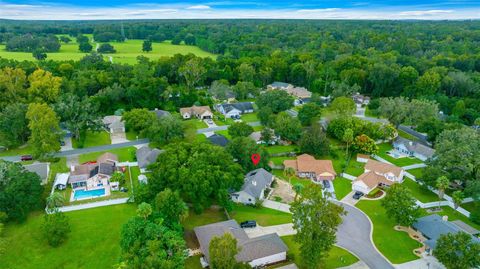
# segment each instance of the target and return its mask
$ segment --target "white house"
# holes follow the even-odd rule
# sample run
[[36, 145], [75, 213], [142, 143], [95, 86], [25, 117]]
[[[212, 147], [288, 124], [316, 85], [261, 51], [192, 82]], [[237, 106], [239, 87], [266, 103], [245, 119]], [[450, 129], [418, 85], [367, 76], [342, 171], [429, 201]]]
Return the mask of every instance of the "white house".
[[71, 174], [67, 173], [58, 173], [56, 175], [53, 187], [55, 189], [62, 190], [66, 189], [68, 183], [69, 175]]
[[242, 114], [248, 113], [252, 113], [255, 111], [251, 102], [240, 102], [238, 103], [229, 103], [219, 104], [215, 106], [216, 110], [218, 111], [226, 117], [231, 118], [239, 116]]
[[358, 177], [352, 184], [352, 189], [355, 191], [359, 191], [366, 194], [374, 189], [379, 186], [389, 186], [395, 183], [399, 183], [403, 182], [404, 173], [403, 169], [394, 165], [381, 162], [375, 160], [369, 159], [366, 164], [364, 173]]
[[275, 233], [263, 235], [258, 237], [250, 238], [244, 230], [239, 225], [234, 219], [226, 221], [195, 227], [194, 231], [200, 245], [200, 249], [203, 254], [203, 265], [208, 266], [210, 257], [209, 252], [209, 244], [214, 237], [220, 237], [227, 233], [231, 234], [236, 239], [239, 252], [235, 255], [235, 259], [239, 262], [247, 263], [254, 268], [265, 266], [287, 260], [286, 259], [286, 255], [288, 248], [278, 235]]
[[393, 143], [394, 155], [413, 157], [415, 157], [423, 161], [424, 161], [434, 156], [435, 150], [430, 147], [414, 141], [398, 136]]
[[248, 204], [254, 204], [258, 201], [261, 201], [265, 199], [265, 194], [266, 190], [270, 187], [273, 181], [273, 175], [264, 169], [260, 168], [255, 170], [251, 171], [246, 175], [243, 186], [241, 187], [240, 191], [231, 193], [232, 201], [237, 203]]

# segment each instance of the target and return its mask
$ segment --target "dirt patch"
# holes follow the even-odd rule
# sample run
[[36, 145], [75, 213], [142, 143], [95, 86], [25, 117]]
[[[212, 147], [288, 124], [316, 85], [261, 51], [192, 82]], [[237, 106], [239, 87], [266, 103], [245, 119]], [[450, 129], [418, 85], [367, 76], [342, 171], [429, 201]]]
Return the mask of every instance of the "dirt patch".
[[276, 178], [275, 184], [269, 199], [273, 201], [275, 201], [289, 204], [290, 203], [294, 201], [295, 196], [295, 192], [292, 187], [288, 182]]
[[190, 249], [196, 249], [200, 247], [199, 243], [195, 234], [193, 230], [186, 230], [184, 233], [184, 238], [186, 242], [187, 247]]

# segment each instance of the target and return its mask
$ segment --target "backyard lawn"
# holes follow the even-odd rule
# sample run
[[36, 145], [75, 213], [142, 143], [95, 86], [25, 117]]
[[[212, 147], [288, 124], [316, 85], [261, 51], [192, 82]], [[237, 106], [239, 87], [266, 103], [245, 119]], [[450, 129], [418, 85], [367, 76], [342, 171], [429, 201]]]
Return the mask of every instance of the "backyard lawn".
[[420, 243], [410, 238], [407, 233], [394, 230], [395, 222], [386, 216], [386, 210], [381, 205], [379, 200], [372, 201], [362, 200], [355, 205], [369, 216], [369, 217], [373, 223], [373, 240], [376, 246], [382, 254], [394, 264], [404, 263], [410, 261], [418, 259], [418, 257], [413, 254], [413, 250], [421, 246]]
[[136, 152], [136, 148], [132, 146], [133, 147], [118, 148], [100, 152], [93, 152], [79, 155], [79, 163], [84, 163], [90, 161], [96, 161], [97, 158], [101, 155], [106, 152], [111, 152], [109, 153], [117, 154], [120, 162], [124, 162], [128, 161], [133, 162], [135, 157], [134, 157]]
[[470, 219], [460, 213], [456, 211], [452, 208], [448, 206], [444, 206], [440, 208], [442, 208], [442, 211], [435, 214], [437, 214], [443, 216], [445, 215], [448, 216], [448, 220], [451, 221], [456, 220], [460, 220], [473, 227], [478, 230], [480, 230], [480, 225], [472, 222]]
[[387, 143], [383, 143], [378, 145], [379, 147], [379, 152], [376, 154], [380, 157], [386, 160], [391, 163], [401, 167], [409, 165], [422, 163], [424, 162], [416, 158], [411, 158], [407, 157], [399, 158], [397, 159], [392, 157], [387, 154], [388, 151], [392, 150], [392, 148], [391, 144]]
[[413, 196], [418, 200], [421, 202], [425, 203], [438, 201], [440, 200], [438, 196], [438, 195], [417, 183], [409, 178], [404, 177], [406, 178], [402, 184], [407, 187], [411, 191]]
[[188, 257], [185, 262], [185, 269], [203, 269], [200, 263], [200, 259], [202, 255], [196, 255], [194, 256]]
[[292, 160], [296, 159], [296, 157], [282, 156], [278, 157], [270, 157], [270, 161], [274, 163], [272, 164], [279, 165], [283, 165], [283, 161], [286, 160]]
[[110, 135], [108, 132], [104, 131], [97, 132], [87, 131], [84, 137], [83, 145], [82, 146], [82, 142], [76, 139], [72, 138], [72, 144], [73, 148], [85, 148], [104, 145], [108, 145], [111, 144]]
[[292, 223], [292, 216], [291, 214], [267, 208], [261, 207], [256, 207], [243, 205], [239, 204], [235, 204], [232, 211], [229, 213], [231, 218], [236, 220], [239, 223], [249, 220], [255, 220], [259, 225], [264, 226], [268, 226], [288, 223]]
[[461, 207], [469, 211], [469, 212], [480, 211], [480, 201], [476, 201], [472, 202], [461, 204]]
[[[227, 220], [226, 216], [224, 213], [223, 209], [215, 208], [208, 208], [203, 213], [199, 214], [194, 213], [191, 209], [187, 218], [183, 220], [182, 225], [184, 228], [184, 237], [189, 248], [198, 248], [198, 243], [195, 235], [193, 231], [195, 227]], [[193, 263], [192, 261], [187, 264]], [[191, 268], [196, 268], [195, 266]]]
[[[330, 269], [348, 266], [357, 262], [358, 258], [353, 255], [346, 250], [337, 246], [333, 246], [329, 253], [329, 257], [327, 258], [326, 263], [324, 268]], [[302, 269], [304, 268], [301, 263], [300, 257], [300, 253], [299, 244], [294, 241], [294, 235], [290, 236], [285, 236], [281, 237], [284, 242], [288, 247], [288, 256], [292, 257], [293, 260], [298, 267]]]
[[341, 177], [338, 177], [333, 180], [334, 190], [335, 188], [335, 194], [337, 199], [340, 200], [346, 196], [346, 195], [352, 191], [352, 181]]
[[355, 176], [359, 176], [364, 173], [365, 169], [364, 170], [365, 163], [363, 163], [357, 162], [353, 157], [349, 162], [347, 167], [345, 169], [345, 173]]
[[415, 169], [411, 169], [407, 170], [407, 172], [413, 175], [417, 179], [421, 179], [423, 175], [424, 168], [417, 168]]
[[309, 185], [314, 184], [310, 179], [303, 179], [296, 176], [294, 176], [290, 179], [289, 179], [283, 175], [283, 170], [277, 169], [273, 169], [272, 172], [272, 174], [281, 179], [290, 183], [292, 186], [296, 184], [300, 184], [304, 186], [304, 189], [308, 187]]
[[286, 153], [291, 152], [295, 152], [298, 148], [294, 145], [274, 145], [270, 146], [267, 146], [265, 147], [267, 151], [271, 154]]
[[41, 237], [40, 228], [43, 222], [43, 213], [39, 212], [31, 215], [25, 223], [6, 225], [5, 235], [8, 245], [0, 261], [0, 268], [20, 269], [65, 268], [113, 268], [118, 263], [120, 255], [120, 248], [119, 243], [121, 226], [131, 217], [135, 215], [135, 206], [128, 204], [102, 207], [66, 213], [70, 220], [71, 232], [66, 242], [57, 248], [50, 247]]

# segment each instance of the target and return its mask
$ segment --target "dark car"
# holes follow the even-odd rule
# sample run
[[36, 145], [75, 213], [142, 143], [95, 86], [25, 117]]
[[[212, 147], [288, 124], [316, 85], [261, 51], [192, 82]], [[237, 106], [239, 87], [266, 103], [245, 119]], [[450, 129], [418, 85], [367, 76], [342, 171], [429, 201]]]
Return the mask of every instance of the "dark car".
[[354, 195], [353, 196], [354, 199], [359, 200], [364, 194], [362, 192], [356, 191]]
[[22, 160], [20, 161], [28, 161], [33, 160], [33, 157], [30, 155], [22, 155], [20, 159]]
[[240, 223], [240, 227], [243, 228], [255, 228], [257, 224], [256, 225], [256, 221], [250, 220], [249, 221], [245, 221]]
[[60, 144], [61, 146], [65, 146], [65, 141], [64, 140], [60, 140]]

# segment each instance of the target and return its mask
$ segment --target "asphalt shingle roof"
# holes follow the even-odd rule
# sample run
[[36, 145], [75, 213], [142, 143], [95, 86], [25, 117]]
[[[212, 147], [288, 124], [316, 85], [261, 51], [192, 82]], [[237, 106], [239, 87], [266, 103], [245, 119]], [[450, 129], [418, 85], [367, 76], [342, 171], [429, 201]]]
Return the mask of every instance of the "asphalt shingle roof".
[[256, 198], [259, 198], [262, 192], [266, 187], [270, 186], [273, 180], [273, 175], [264, 169], [262, 168], [250, 171], [246, 176], [244, 183], [241, 190], [247, 193]]
[[221, 135], [215, 134], [207, 138], [211, 143], [219, 146], [224, 147], [229, 143], [229, 140], [225, 137]]
[[428, 158], [430, 158], [434, 155], [435, 151], [435, 150], [430, 147], [427, 146], [417, 142], [398, 136], [393, 143], [398, 144], [402, 144], [410, 151], [415, 152], [424, 156]]
[[145, 168], [152, 163], [153, 163], [157, 160], [158, 156], [161, 152], [160, 150], [155, 148], [153, 149], [147, 146], [142, 146], [144, 147], [139, 148], [136, 152], [137, 161], [140, 168]]

